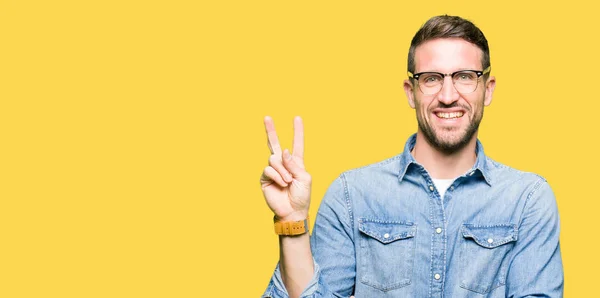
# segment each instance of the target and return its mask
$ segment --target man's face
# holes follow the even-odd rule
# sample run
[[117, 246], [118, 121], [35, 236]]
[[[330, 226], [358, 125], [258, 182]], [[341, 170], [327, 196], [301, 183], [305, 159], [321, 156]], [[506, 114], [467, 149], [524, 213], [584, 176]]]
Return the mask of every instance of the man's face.
[[[436, 94], [426, 95], [422, 93], [416, 81], [406, 80], [403, 85], [408, 98], [410, 106], [416, 110], [419, 129], [418, 133], [426, 138], [429, 144], [443, 152], [450, 153], [461, 149], [474, 139], [483, 116], [483, 108], [491, 103], [492, 95], [495, 85], [495, 78], [490, 76], [485, 82], [483, 76], [479, 78], [476, 90], [471, 93], [463, 94], [457, 91], [450, 76], [445, 76], [441, 90]], [[483, 70], [481, 60], [483, 53], [477, 46], [461, 39], [455, 38], [446, 38], [427, 41], [416, 48], [415, 53], [415, 73], [428, 72], [451, 73], [461, 70]]]

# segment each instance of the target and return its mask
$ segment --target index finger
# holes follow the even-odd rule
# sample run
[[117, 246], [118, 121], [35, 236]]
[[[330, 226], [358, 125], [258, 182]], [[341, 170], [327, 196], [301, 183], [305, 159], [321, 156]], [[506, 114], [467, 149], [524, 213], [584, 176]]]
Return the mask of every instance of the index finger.
[[294, 129], [293, 150], [293, 155], [298, 157], [303, 158], [304, 150], [304, 130], [303, 123], [301, 117], [297, 116], [296, 116], [294, 120]]
[[281, 155], [282, 152], [281, 149], [277, 135], [272, 118], [268, 116], [264, 117], [264, 122], [268, 140], [268, 145], [271, 152], [273, 154]]

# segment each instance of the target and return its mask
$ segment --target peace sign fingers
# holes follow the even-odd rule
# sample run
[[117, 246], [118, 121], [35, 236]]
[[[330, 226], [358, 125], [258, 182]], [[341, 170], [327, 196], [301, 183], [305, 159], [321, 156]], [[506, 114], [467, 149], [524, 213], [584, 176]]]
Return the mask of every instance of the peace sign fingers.
[[282, 150], [275, 128], [272, 117], [266, 116], [264, 122], [267, 135], [267, 141], [271, 154], [269, 158], [269, 164], [264, 170], [260, 180], [263, 193], [268, 205], [278, 218], [285, 221], [289, 219], [294, 220], [307, 218], [310, 200], [311, 183], [312, 179], [309, 173], [305, 171], [303, 158], [304, 152], [304, 129], [302, 120], [299, 116], [294, 118], [294, 124], [293, 153], [287, 149]]

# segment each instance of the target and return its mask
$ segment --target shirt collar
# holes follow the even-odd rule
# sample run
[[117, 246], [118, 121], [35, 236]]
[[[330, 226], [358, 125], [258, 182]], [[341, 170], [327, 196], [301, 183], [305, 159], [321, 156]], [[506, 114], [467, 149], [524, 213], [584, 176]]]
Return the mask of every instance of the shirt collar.
[[[488, 164], [487, 163], [487, 158], [484, 152], [483, 146], [479, 140], [477, 140], [476, 145], [476, 161], [473, 167], [462, 176], [468, 177], [476, 175], [484, 178], [487, 183], [490, 187], [492, 182], [491, 172]], [[412, 165], [422, 167], [414, 158], [410, 152], [411, 152], [414, 147], [416, 143], [416, 133], [409, 137], [405, 145], [404, 150], [400, 157], [400, 165], [399, 180], [402, 181], [407, 172], [408, 168]]]

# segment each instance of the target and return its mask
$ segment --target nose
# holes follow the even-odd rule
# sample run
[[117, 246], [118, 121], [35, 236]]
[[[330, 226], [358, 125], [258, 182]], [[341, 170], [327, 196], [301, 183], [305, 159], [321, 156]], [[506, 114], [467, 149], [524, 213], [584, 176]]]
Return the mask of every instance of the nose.
[[454, 85], [451, 77], [450, 76], [446, 76], [443, 81], [442, 88], [438, 94], [438, 100], [446, 105], [449, 105], [458, 100], [460, 96]]

